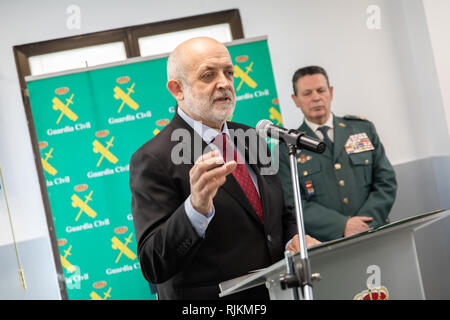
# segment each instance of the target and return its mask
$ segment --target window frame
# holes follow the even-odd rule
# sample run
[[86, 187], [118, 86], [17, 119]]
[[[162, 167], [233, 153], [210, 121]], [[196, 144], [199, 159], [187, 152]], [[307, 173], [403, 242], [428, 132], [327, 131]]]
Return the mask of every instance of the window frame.
[[22, 93], [27, 96], [25, 77], [31, 75], [30, 65], [27, 59], [32, 56], [45, 54], [103, 44], [120, 41], [124, 43], [125, 50], [127, 58], [141, 57], [138, 40], [141, 37], [156, 35], [189, 29], [224, 23], [229, 23], [233, 40], [242, 39], [244, 36], [240, 14], [238, 8], [222, 11], [157, 22], [103, 31], [68, 37], [33, 43], [13, 46], [14, 55]]

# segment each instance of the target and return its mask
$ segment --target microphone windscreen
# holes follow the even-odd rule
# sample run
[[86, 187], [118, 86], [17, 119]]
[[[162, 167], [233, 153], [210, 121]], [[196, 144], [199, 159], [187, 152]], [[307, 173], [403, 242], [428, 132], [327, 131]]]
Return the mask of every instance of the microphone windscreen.
[[267, 137], [267, 132], [269, 128], [270, 125], [274, 125], [273, 124], [270, 120], [264, 119], [263, 119], [259, 121], [256, 126], [256, 130], [259, 135], [263, 137]]

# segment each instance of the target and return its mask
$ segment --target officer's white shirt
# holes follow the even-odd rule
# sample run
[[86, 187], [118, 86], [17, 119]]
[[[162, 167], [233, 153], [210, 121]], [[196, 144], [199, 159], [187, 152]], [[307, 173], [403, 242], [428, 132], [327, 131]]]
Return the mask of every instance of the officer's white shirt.
[[333, 120], [334, 116], [331, 112], [331, 114], [326, 123], [322, 125], [319, 125], [314, 123], [310, 121], [305, 118], [305, 122], [316, 135], [322, 140], [323, 140], [323, 137], [322, 132], [319, 131], [318, 128], [324, 126], [328, 126], [329, 128], [327, 133], [329, 138], [333, 143], [334, 141], [334, 129], [333, 125], [334, 121]]

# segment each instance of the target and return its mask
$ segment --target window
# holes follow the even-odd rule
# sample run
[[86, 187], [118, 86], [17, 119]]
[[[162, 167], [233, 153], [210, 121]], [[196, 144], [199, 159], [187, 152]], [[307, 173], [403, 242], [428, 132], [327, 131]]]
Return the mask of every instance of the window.
[[91, 66], [124, 60], [127, 58], [124, 43], [122, 42], [115, 42], [105, 44], [74, 49], [34, 56], [29, 58], [29, 62], [31, 75], [38, 75]]
[[142, 56], [147, 56], [171, 52], [180, 43], [191, 38], [201, 36], [207, 36], [215, 39], [221, 42], [228, 42], [233, 40], [230, 25], [227, 23], [214, 25], [167, 33], [144, 37], [140, 37], [138, 40], [140, 52]]
[[244, 38], [239, 10], [233, 9], [228, 10], [183, 18], [105, 31], [36, 43], [21, 45], [13, 47], [22, 92], [26, 95], [26, 86], [25, 77], [80, 68], [124, 60], [128, 58], [171, 52], [177, 44], [186, 39], [197, 36], [209, 36], [223, 42]]

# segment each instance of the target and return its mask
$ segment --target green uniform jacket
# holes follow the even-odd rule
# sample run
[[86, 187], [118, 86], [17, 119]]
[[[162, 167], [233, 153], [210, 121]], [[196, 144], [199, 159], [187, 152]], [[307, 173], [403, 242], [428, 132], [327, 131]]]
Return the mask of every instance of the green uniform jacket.
[[[386, 156], [384, 149], [373, 124], [365, 119], [353, 116], [338, 117], [334, 115], [334, 145], [333, 150], [327, 149], [323, 154], [319, 154], [304, 150], [297, 154], [297, 164], [301, 189], [302, 203], [305, 228], [306, 233], [321, 241], [326, 241], [342, 237], [348, 218], [354, 216], [364, 216], [373, 217], [373, 221], [367, 224], [371, 227], [376, 228], [389, 222], [388, 215], [395, 199], [397, 186], [395, 174], [392, 166]], [[280, 165], [279, 172], [283, 185], [283, 189], [287, 203], [294, 206], [291, 178], [287, 149], [285, 143], [280, 143]], [[366, 133], [374, 149], [350, 154], [346, 151], [345, 146], [351, 136], [355, 139], [361, 139], [361, 133]], [[312, 137], [318, 138], [304, 121], [299, 130]], [[369, 149], [366, 147], [357, 151]]]

